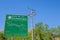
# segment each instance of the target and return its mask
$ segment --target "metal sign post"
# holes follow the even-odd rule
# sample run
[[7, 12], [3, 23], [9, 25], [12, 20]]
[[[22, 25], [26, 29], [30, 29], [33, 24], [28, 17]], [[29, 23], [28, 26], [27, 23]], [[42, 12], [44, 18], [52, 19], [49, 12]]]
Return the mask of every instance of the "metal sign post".
[[31, 18], [32, 30], [32, 40], [34, 40], [34, 27], [33, 20], [33, 16], [37, 15], [35, 14], [35, 10], [29, 8], [30, 12], [31, 12], [28, 16], [32, 17]]

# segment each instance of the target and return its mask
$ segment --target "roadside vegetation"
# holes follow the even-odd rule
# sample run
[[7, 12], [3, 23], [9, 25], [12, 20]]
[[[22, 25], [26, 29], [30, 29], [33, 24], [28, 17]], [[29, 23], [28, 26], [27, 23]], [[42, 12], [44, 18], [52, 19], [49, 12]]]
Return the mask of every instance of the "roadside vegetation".
[[[60, 26], [55, 27], [53, 28], [49, 28], [49, 25], [48, 24], [44, 24], [41, 22], [35, 24], [34, 33], [34, 40], [51, 40], [55, 37], [53, 36], [59, 36], [60, 38]], [[28, 36], [22, 37], [14, 37], [13, 36], [14, 40], [24, 40], [22, 39], [27, 40], [32, 40], [32, 30], [30, 30], [28, 34]], [[6, 38], [4, 39], [9, 40], [7, 39], [11, 40], [11, 37], [4, 37], [3, 33], [0, 33], [0, 39]]]

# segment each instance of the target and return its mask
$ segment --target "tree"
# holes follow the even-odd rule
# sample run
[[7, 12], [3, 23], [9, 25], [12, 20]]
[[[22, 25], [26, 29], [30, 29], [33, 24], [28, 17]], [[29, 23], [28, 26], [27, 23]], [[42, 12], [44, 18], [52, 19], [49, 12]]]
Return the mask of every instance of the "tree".
[[0, 40], [6, 40], [6, 39], [3, 34], [3, 33], [0, 32]]
[[[42, 22], [39, 22], [39, 23], [35, 24], [35, 32], [34, 33], [35, 33], [35, 39], [38, 36], [39, 39], [38, 40], [40, 39], [40, 40], [51, 40], [50, 36], [51, 37], [51, 32], [48, 30], [49, 26], [47, 24], [44, 25], [43, 24]], [[38, 35], [39, 35], [39, 36]]]
[[[34, 40], [35, 38], [38, 40], [40, 39], [41, 40], [43, 40], [42, 34], [43, 30], [43, 24], [44, 23], [40, 22], [36, 24], [35, 23], [35, 28], [34, 33], [35, 35], [34, 38], [35, 36]], [[36, 37], [40, 38], [38, 39]]]
[[59, 33], [57, 34], [60, 34], [60, 26], [57, 27]]

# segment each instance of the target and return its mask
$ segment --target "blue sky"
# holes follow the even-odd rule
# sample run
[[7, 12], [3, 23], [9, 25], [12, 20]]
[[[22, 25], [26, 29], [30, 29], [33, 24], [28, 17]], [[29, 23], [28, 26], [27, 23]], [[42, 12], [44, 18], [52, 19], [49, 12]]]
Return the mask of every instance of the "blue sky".
[[[59, 25], [60, 25], [60, 0], [0, 0], [0, 31], [4, 29], [4, 25], [5, 19], [6, 14], [25, 14], [26, 15], [30, 13], [28, 9], [28, 8], [32, 8], [36, 10], [36, 14], [38, 15], [34, 16], [34, 24], [38, 22], [43, 22], [44, 24], [48, 24], [50, 28], [51, 27], [55, 27]], [[29, 29], [30, 28], [32, 28], [30, 25], [31, 24], [30, 20], [31, 20], [29, 16]]]

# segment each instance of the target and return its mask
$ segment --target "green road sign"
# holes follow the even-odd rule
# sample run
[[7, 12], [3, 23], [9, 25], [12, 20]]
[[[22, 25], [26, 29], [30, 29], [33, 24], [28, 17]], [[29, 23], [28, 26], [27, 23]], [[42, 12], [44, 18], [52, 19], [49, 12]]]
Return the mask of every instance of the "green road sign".
[[5, 27], [4, 32], [4, 36], [27, 36], [28, 34], [28, 16], [22, 15], [6, 15]]

